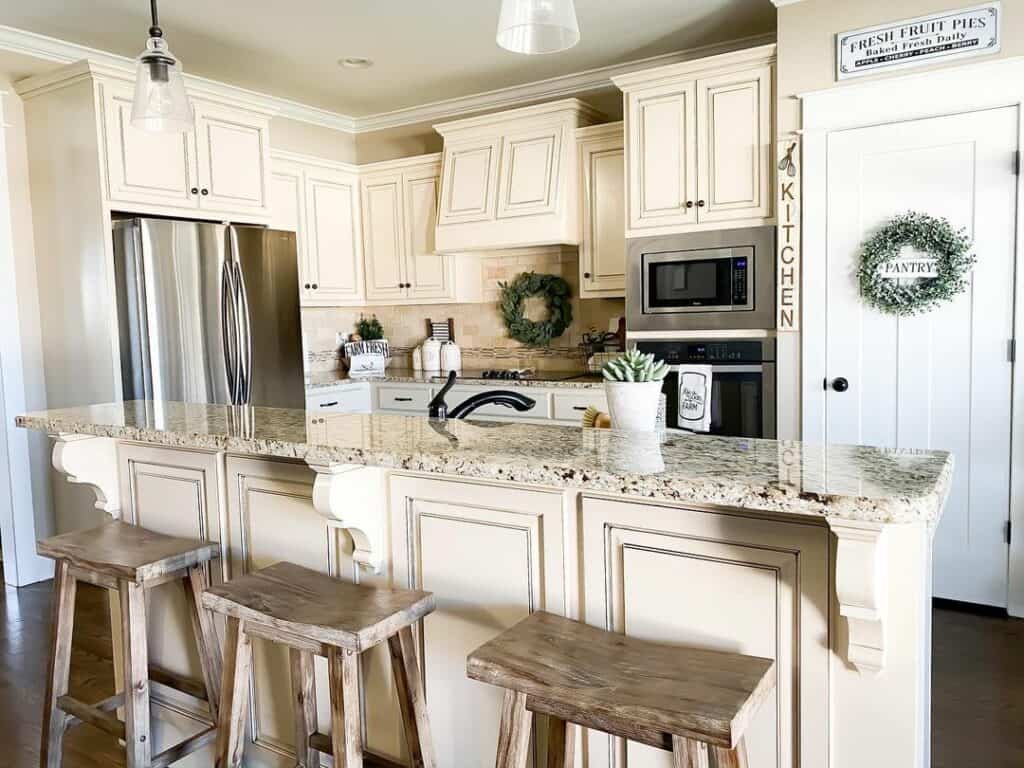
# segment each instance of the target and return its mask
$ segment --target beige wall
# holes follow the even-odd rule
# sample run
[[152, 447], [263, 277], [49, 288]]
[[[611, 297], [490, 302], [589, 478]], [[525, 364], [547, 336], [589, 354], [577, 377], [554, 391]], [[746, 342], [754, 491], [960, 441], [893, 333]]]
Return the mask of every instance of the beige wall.
[[[804, 0], [778, 9], [778, 54], [779, 134], [783, 135], [799, 127], [799, 101], [793, 97], [797, 94], [836, 86], [835, 75], [835, 35], [842, 32], [901, 20], [940, 11], [966, 7], [974, 4], [967, 0]], [[1024, 56], [1024, 0], [1003, 0], [1002, 50], [996, 57]], [[880, 78], [924, 70], [923, 69], [897, 70], [873, 77]], [[984, 60], [980, 57], [976, 59], [963, 59], [942, 66], [952, 66]], [[874, 78], [866, 76], [853, 81], [860, 83]]]
[[270, 144], [272, 149], [288, 151], [317, 157], [338, 162], [356, 163], [356, 145], [355, 138], [352, 134], [324, 127], [280, 117], [273, 117], [270, 124]]

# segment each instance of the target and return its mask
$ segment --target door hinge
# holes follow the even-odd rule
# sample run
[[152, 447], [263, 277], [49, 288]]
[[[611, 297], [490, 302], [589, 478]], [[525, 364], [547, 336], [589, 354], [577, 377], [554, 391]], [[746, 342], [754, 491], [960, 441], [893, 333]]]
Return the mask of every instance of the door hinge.
[[823, 389], [827, 391], [829, 388], [829, 384], [828, 379], [827, 377], [823, 379]]
[[1021, 151], [1018, 150], [1014, 152], [1013, 166], [1015, 175], [1020, 175], [1021, 171]]
[[1016, 352], [1016, 343], [1015, 339], [1009, 339], [1007, 345], [1007, 356], [1008, 362], [1013, 363], [1015, 362]]
[[1012, 521], [1007, 520], [1005, 524], [1005, 543], [1010, 544], [1012, 540]]

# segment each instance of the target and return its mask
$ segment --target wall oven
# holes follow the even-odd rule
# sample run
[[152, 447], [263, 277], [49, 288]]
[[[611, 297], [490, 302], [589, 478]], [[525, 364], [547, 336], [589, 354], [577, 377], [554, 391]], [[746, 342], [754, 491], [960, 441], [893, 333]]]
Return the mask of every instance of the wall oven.
[[775, 323], [775, 227], [759, 227], [630, 240], [628, 248], [626, 300], [627, 331], [651, 331], [743, 329], [771, 329]]
[[[774, 339], [760, 339], [742, 340], [707, 340], [638, 341], [636, 347], [646, 353], [651, 353], [673, 366], [684, 364], [710, 365], [712, 370], [711, 434], [755, 438], [776, 438], [776, 380]], [[663, 388], [667, 398], [666, 425], [671, 428], [680, 428], [679, 409], [679, 378], [674, 367], [665, 380]]]

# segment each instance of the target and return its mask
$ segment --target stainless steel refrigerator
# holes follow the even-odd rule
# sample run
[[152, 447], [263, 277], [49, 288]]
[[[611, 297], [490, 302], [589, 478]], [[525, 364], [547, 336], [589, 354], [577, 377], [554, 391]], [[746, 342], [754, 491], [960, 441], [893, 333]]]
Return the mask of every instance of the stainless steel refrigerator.
[[116, 219], [113, 234], [124, 399], [144, 399], [299, 408], [304, 408], [304, 374], [295, 234], [260, 227], [153, 218]]

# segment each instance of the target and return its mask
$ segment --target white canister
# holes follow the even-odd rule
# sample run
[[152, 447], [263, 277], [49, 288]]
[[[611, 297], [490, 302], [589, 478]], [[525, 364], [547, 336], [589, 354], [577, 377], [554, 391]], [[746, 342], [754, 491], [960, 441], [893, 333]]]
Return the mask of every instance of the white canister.
[[423, 366], [422, 354], [422, 350], [420, 346], [416, 346], [412, 352], [412, 364], [413, 370], [418, 371], [422, 370]]
[[428, 338], [422, 345], [422, 362], [423, 370], [432, 372], [441, 370], [441, 342], [432, 338]]
[[442, 345], [441, 352], [441, 368], [443, 372], [456, 371], [461, 371], [462, 365], [461, 350], [459, 346], [453, 342], [446, 342]]

